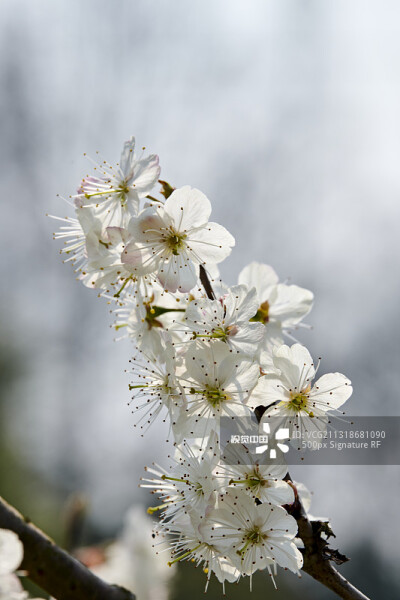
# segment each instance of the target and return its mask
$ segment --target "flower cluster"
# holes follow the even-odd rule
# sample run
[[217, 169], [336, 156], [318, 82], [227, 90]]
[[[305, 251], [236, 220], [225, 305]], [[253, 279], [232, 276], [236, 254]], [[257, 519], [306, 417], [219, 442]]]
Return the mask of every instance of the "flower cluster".
[[[313, 293], [296, 285], [282, 283], [271, 266], [253, 262], [242, 270], [235, 285], [229, 286], [220, 280], [217, 265], [229, 255], [236, 241], [223, 226], [210, 221], [211, 205], [205, 194], [188, 186], [176, 189], [161, 179], [158, 156], [135, 156], [135, 141], [132, 137], [124, 146], [119, 164], [113, 166], [104, 161], [95, 166], [95, 174], [83, 178], [73, 199], [75, 217], [66, 219], [55, 237], [64, 241], [62, 253], [73, 264], [80, 280], [114, 302], [115, 329], [133, 340], [135, 350], [131, 362], [132, 411], [136, 414], [136, 422], [144, 432], [160, 414], [168, 422], [176, 447], [168, 466], [150, 466], [142, 483], [160, 498], [158, 505], [148, 510], [160, 513], [155, 545], [169, 539], [173, 554], [170, 564], [187, 559], [203, 567], [209, 582], [212, 572], [223, 585], [266, 568], [274, 579], [278, 565], [297, 573], [303, 564], [296, 538], [298, 525], [287, 509], [295, 500], [285, 464], [265, 464], [245, 444], [221, 446], [220, 418], [251, 417], [257, 407], [263, 406], [261, 426], [277, 415], [292, 436], [295, 428], [324, 429], [333, 410], [339, 409], [352, 393], [350, 381], [340, 373], [325, 374], [313, 383], [317, 369], [307, 349], [292, 337], [313, 306]], [[159, 181], [160, 193], [153, 191]]]

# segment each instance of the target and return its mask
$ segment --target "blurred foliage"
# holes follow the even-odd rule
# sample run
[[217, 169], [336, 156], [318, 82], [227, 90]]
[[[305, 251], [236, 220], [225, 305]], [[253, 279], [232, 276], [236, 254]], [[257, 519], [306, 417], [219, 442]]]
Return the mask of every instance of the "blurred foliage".
[[[28, 363], [23, 351], [12, 343], [13, 338], [2, 331], [0, 338], [0, 495], [57, 541], [61, 539], [63, 523], [60, 519], [60, 511], [63, 501], [61, 493], [31, 469], [21, 457], [18, 446], [12, 440], [9, 427], [9, 409], [14, 403], [18, 403], [17, 380], [24, 376]], [[49, 598], [47, 594], [27, 579], [23, 578], [22, 583], [32, 596]]]
[[64, 502], [63, 494], [43, 477], [34, 472], [23, 457], [18, 446], [12, 438], [12, 432], [9, 427], [10, 409], [19, 403], [18, 388], [16, 384], [19, 378], [23, 378], [29, 367], [29, 359], [21, 348], [17, 348], [12, 342], [13, 338], [2, 330], [0, 338], [0, 494], [23, 514], [28, 517], [55, 539], [60, 539], [62, 525], [60, 521], [60, 505]]
[[[372, 546], [370, 541], [367, 538], [364, 543], [359, 543], [349, 553], [351, 560], [340, 568], [343, 575], [372, 599], [397, 600], [400, 598], [400, 579], [399, 572], [383, 561], [376, 548]], [[325, 600], [325, 596], [320, 599]]]

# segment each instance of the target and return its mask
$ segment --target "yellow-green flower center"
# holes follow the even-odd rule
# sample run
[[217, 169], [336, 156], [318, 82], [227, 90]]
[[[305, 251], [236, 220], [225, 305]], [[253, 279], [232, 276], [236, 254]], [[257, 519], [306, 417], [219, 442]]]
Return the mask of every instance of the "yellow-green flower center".
[[269, 319], [269, 310], [270, 306], [268, 301], [266, 301], [262, 303], [258, 309], [256, 314], [250, 320], [250, 321], [255, 322], [261, 322], [265, 324], [268, 323]]
[[207, 400], [213, 407], [217, 407], [223, 402], [229, 399], [229, 395], [222, 390], [217, 388], [208, 387], [203, 391], [204, 396]]
[[200, 482], [196, 482], [195, 487], [195, 493], [199, 496], [204, 496], [204, 491]]
[[254, 527], [251, 531], [247, 532], [246, 536], [248, 540], [254, 543], [260, 543], [264, 537], [258, 527]]
[[289, 408], [295, 412], [299, 412], [307, 409], [308, 400], [308, 396], [307, 394], [303, 392], [297, 393], [292, 392], [290, 396], [290, 400], [288, 404]]
[[120, 186], [117, 189], [118, 192], [120, 196], [121, 205], [124, 206], [126, 205], [126, 198], [129, 193], [129, 187], [127, 183], [126, 182], [122, 182]]
[[237, 550], [237, 554], [243, 557], [245, 554], [249, 546], [262, 543], [268, 536], [260, 530], [258, 526], [254, 526], [251, 530], [246, 531], [243, 539], [244, 543], [243, 547]]
[[224, 329], [222, 327], [218, 327], [213, 330], [211, 334], [211, 337], [217, 339], [224, 340], [227, 338], [228, 334], [228, 332]]
[[246, 484], [251, 488], [264, 487], [267, 485], [268, 481], [264, 479], [258, 471], [254, 470], [252, 470], [254, 471], [246, 475]]
[[171, 227], [171, 229], [166, 238], [165, 237], [165, 242], [167, 246], [172, 252], [173, 255], [179, 255], [179, 251], [181, 251], [185, 246], [185, 240], [188, 236], [185, 234], [179, 233], [175, 231]]
[[154, 327], [163, 328], [163, 327], [162, 323], [156, 318], [159, 316], [157, 309], [159, 307], [152, 307], [151, 304], [147, 303], [146, 302], [145, 307], [146, 313], [145, 320], [149, 330], [150, 330]]

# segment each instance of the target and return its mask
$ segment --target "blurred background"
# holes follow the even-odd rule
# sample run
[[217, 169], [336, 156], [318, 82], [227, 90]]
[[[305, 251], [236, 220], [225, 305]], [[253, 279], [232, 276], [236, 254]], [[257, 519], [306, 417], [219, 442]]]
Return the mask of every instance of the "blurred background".
[[[66, 531], [61, 514], [72, 492], [82, 492], [90, 503], [82, 542], [88, 544], [115, 536], [121, 528], [126, 510], [134, 503], [150, 503], [147, 493], [137, 487], [143, 466], [166, 455], [166, 431], [159, 422], [141, 439], [130, 413], [127, 369], [131, 346], [127, 342], [115, 343], [107, 304], [75, 280], [73, 270], [62, 262], [51, 234], [56, 226], [45, 214], [71, 215], [70, 207], [55, 195], [69, 196], [90, 167], [82, 152], [95, 157], [96, 149], [111, 162], [117, 162], [123, 142], [134, 133], [139, 146], [160, 155], [162, 177], [178, 187], [187, 183], [204, 191], [213, 204], [213, 220], [225, 225], [238, 241], [235, 250], [220, 269], [225, 280], [233, 285], [241, 268], [253, 260], [272, 264], [282, 278], [315, 291], [315, 307], [307, 320], [314, 330], [298, 332], [298, 339], [322, 360], [321, 372], [342, 371], [353, 380], [354, 394], [347, 406], [347, 414], [400, 415], [398, 392], [399, 339], [400, 97], [400, 5], [394, 0], [201, 0], [165, 2], [153, 0], [2, 0], [0, 7], [0, 166], [2, 173], [0, 355], [0, 493], [61, 542]], [[400, 596], [398, 499], [400, 486], [399, 467], [321, 467], [298, 467], [291, 475], [314, 491], [313, 514], [330, 516], [337, 537], [333, 545], [352, 558], [340, 570], [372, 598], [396, 599]], [[299, 583], [296, 577], [282, 572], [278, 578], [278, 593], [263, 574], [256, 577], [252, 598], [335, 598], [305, 575]], [[203, 597], [204, 574], [180, 567], [171, 584], [170, 599]], [[227, 589], [228, 598], [248, 597], [248, 581]], [[216, 583], [209, 588], [208, 598], [219, 598], [223, 592]]]

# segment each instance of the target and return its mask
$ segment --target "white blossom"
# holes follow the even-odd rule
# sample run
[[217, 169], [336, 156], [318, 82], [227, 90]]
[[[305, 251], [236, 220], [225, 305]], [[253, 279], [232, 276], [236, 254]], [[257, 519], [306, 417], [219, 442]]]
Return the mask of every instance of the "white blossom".
[[250, 416], [250, 411], [246, 404], [252, 390], [256, 384], [259, 376], [259, 365], [244, 355], [230, 353], [226, 345], [221, 342], [209, 346], [194, 341], [188, 349], [185, 360], [186, 370], [180, 378], [181, 384], [187, 399], [187, 408], [181, 414], [176, 428], [188, 437], [207, 437], [211, 432], [219, 430], [220, 416]]
[[312, 384], [316, 371], [314, 363], [308, 350], [300, 344], [295, 344], [290, 347], [283, 345], [273, 351], [272, 358], [274, 370], [261, 377], [251, 399], [253, 405], [263, 405], [268, 407], [263, 416], [261, 422], [265, 422], [273, 416], [283, 420], [282, 427], [288, 427], [292, 435], [294, 430], [325, 431], [329, 414], [343, 405], [352, 393], [351, 381], [341, 373], [325, 374]]
[[146, 352], [138, 348], [136, 354], [131, 360], [133, 380], [129, 387], [133, 393], [132, 400], [134, 411], [140, 413], [138, 423], [142, 429], [146, 429], [162, 411], [168, 412], [173, 430], [179, 415], [185, 405], [185, 398], [177, 377], [177, 361], [174, 349], [169, 340], [166, 333], [157, 353]]
[[207, 298], [196, 299], [189, 303], [185, 315], [185, 322], [193, 337], [212, 342], [218, 340], [227, 344], [232, 350], [253, 356], [257, 350], [264, 335], [264, 327], [262, 323], [248, 322], [257, 310], [258, 305], [255, 287], [250, 290], [244, 285], [239, 285], [231, 287], [224, 296], [217, 300], [211, 300]]
[[223, 479], [226, 485], [232, 486], [242, 489], [253, 498], [259, 500], [264, 503], [269, 503], [279, 505], [290, 504], [294, 502], [294, 493], [292, 488], [287, 482], [283, 480], [287, 472], [287, 466], [283, 464], [263, 464], [263, 459], [256, 455], [252, 454], [246, 446], [242, 444], [234, 444], [228, 443], [224, 449], [221, 463], [216, 470], [216, 475], [220, 475]]
[[174, 519], [176, 514], [185, 513], [190, 509], [194, 509], [201, 514], [205, 513], [208, 507], [214, 507], [216, 494], [221, 485], [213, 472], [219, 458], [219, 449], [215, 433], [210, 438], [204, 450], [199, 452], [192, 448], [186, 443], [180, 445], [176, 452], [172, 465], [167, 470], [157, 465], [146, 468], [146, 472], [156, 476], [152, 478], [147, 477], [142, 479], [141, 487], [150, 488], [152, 492], [159, 495], [161, 499], [161, 505], [149, 509], [149, 513], [161, 509], [164, 514], [164, 518]]
[[199, 275], [199, 264], [217, 264], [229, 255], [235, 239], [220, 225], [208, 221], [211, 211], [210, 201], [198, 190], [186, 186], [174, 191], [163, 206], [152, 206], [144, 210], [131, 225], [133, 240], [125, 249], [122, 258], [132, 271], [142, 274], [155, 273], [164, 289], [173, 292], [177, 291], [188, 292], [195, 286]]
[[251, 576], [255, 571], [266, 568], [270, 571], [271, 565], [277, 565], [297, 573], [302, 565], [302, 555], [293, 543], [297, 532], [297, 522], [282, 507], [265, 504], [256, 504], [253, 499], [242, 490], [232, 489], [222, 496], [218, 507], [210, 511], [200, 528], [204, 538], [215, 546], [220, 552], [225, 553], [242, 573]]
[[135, 138], [131, 137], [124, 145], [119, 164], [115, 167], [104, 161], [95, 167], [96, 176], [88, 176], [82, 179], [75, 201], [78, 208], [89, 207], [93, 209], [102, 221], [104, 228], [109, 226], [126, 227], [131, 216], [137, 216], [139, 209], [139, 201], [151, 191], [159, 178], [160, 172], [158, 155], [150, 155], [146, 157], [135, 158]]
[[163, 332], [167, 330], [173, 341], [180, 342], [180, 337], [176, 322], [176, 315], [183, 315], [185, 311], [185, 303], [178, 298], [174, 298], [171, 294], [166, 294], [158, 284], [147, 282], [145, 294], [140, 293], [140, 288], [134, 296], [127, 294], [123, 297], [123, 302], [113, 312], [117, 318], [114, 325], [116, 331], [124, 331], [128, 337], [135, 341], [138, 347], [148, 352], [156, 354], [162, 344]]
[[283, 343], [282, 333], [287, 332], [297, 326], [304, 317], [310, 312], [313, 302], [313, 293], [296, 285], [289, 285], [279, 282], [278, 276], [271, 266], [264, 264], [252, 262], [239, 273], [238, 283], [247, 285], [249, 288], [256, 287], [258, 306], [253, 316], [253, 320], [261, 322], [265, 325], [265, 342], [270, 349], [275, 345]]
[[179, 519], [174, 520], [170, 523], [161, 523], [160, 530], [171, 538], [170, 544], [173, 550], [174, 556], [173, 560], [169, 563], [171, 565], [184, 560], [193, 562], [196, 567], [201, 566], [206, 576], [206, 583], [205, 590], [207, 588], [213, 572], [218, 580], [223, 586], [223, 592], [225, 595], [225, 581], [232, 582], [237, 581], [241, 575], [240, 570], [237, 569], [228, 555], [225, 551], [220, 552], [209, 539], [205, 539], [200, 526], [201, 520], [200, 515], [194, 510], [190, 510], [185, 513], [180, 515]]
[[63, 262], [71, 262], [75, 269], [78, 271], [85, 268], [85, 263], [87, 266], [86, 243], [86, 237], [80, 222], [78, 219], [71, 217], [62, 218], [51, 215], [51, 218], [55, 219], [63, 223], [58, 231], [53, 234], [53, 239], [63, 241], [63, 246], [59, 253], [66, 257]]
[[118, 227], [107, 227], [104, 232], [100, 232], [93, 229], [86, 235], [86, 249], [88, 260], [87, 272], [82, 272], [82, 278], [84, 283], [89, 287], [108, 289], [113, 286], [116, 291], [131, 277], [131, 273], [125, 269], [125, 267], [121, 262], [121, 253], [125, 247], [128, 239], [128, 234], [125, 229]]

